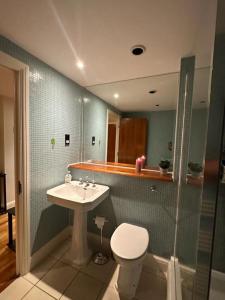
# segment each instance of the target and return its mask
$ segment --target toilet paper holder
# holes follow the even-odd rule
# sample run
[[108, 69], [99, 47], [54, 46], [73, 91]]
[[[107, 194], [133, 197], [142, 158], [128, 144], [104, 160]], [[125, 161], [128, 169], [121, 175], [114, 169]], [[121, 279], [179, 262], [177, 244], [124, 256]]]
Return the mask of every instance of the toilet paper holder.
[[94, 221], [100, 231], [100, 240], [101, 248], [100, 252], [97, 252], [94, 256], [93, 260], [95, 264], [102, 265], [103, 265], [108, 262], [109, 258], [105, 255], [104, 255], [102, 251], [101, 251], [103, 248], [103, 233], [102, 235], [104, 225], [106, 222], [110, 222], [104, 217], [95, 216], [97, 217], [93, 218]]
[[108, 222], [109, 222], [105, 217], [101, 217], [95, 216], [97, 217], [93, 218], [93, 220], [99, 229], [103, 228], [104, 224]]

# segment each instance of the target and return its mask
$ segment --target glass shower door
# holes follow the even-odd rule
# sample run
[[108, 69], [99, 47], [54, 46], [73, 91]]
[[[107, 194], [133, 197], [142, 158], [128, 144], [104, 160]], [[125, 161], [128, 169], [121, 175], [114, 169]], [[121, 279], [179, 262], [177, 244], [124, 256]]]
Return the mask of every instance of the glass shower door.
[[[203, 176], [205, 161], [205, 151], [209, 103], [209, 97], [208, 93], [210, 83], [211, 67], [192, 70], [194, 71], [193, 90], [186, 88], [185, 93], [189, 94], [189, 102], [184, 111], [183, 134], [183, 142], [181, 142], [181, 161], [179, 167], [178, 194], [177, 205], [176, 233], [174, 254], [179, 264], [179, 271], [176, 278], [178, 286], [182, 281], [181, 291], [182, 295], [182, 299], [192, 299], [196, 276], [197, 264], [197, 251], [198, 245], [204, 250], [209, 250], [208, 245], [205, 241], [204, 229], [202, 227], [202, 237], [199, 241], [200, 223], [200, 218], [202, 203], [203, 180]], [[182, 278], [177, 278], [179, 276]]]

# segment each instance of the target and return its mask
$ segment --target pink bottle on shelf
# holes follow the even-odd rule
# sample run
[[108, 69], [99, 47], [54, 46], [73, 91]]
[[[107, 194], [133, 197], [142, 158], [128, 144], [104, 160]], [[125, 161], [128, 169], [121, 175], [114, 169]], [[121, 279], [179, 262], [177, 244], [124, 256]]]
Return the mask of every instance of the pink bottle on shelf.
[[141, 158], [137, 158], [136, 161], [136, 172], [139, 173], [141, 172], [141, 168], [142, 162]]
[[145, 168], [146, 158], [143, 154], [141, 157], [141, 169]]

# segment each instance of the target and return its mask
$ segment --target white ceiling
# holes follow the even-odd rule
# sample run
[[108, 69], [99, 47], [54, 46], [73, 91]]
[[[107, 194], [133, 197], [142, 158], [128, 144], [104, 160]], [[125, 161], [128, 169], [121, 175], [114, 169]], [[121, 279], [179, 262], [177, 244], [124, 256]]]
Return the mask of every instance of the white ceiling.
[[[124, 81], [113, 83], [93, 86], [88, 88], [91, 92], [112, 105], [121, 111], [149, 111], [172, 110], [176, 109], [179, 89], [179, 73], [174, 73], [170, 74]], [[210, 77], [210, 69], [208, 68], [195, 70], [194, 86], [193, 93], [193, 104], [194, 108], [201, 108], [206, 106], [208, 101], [208, 89]], [[150, 94], [149, 90], [157, 90], [156, 94]], [[114, 95], [115, 93], [119, 94], [119, 98], [115, 100]], [[200, 101], [206, 101], [206, 103], [200, 103]], [[159, 106], [155, 105], [159, 104]]]
[[[216, 12], [216, 0], [133, 0], [35, 0], [0, 0], [0, 33], [70, 78], [83, 86], [89, 86], [104, 83], [179, 71], [180, 58], [184, 56], [197, 55], [197, 67], [209, 66], [211, 62], [214, 37]], [[147, 47], [145, 54], [139, 57], [132, 56], [129, 49], [136, 44], [143, 44]], [[76, 60], [82, 60], [86, 66], [82, 72], [76, 68]]]

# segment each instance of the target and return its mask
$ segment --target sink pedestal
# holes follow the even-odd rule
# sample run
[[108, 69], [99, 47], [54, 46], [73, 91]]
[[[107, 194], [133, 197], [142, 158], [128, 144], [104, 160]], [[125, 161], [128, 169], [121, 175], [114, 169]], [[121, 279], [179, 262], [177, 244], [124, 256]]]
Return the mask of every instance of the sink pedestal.
[[72, 264], [79, 265], [84, 265], [88, 263], [92, 254], [91, 250], [88, 248], [87, 237], [87, 212], [83, 210], [77, 209], [75, 210], [74, 211], [74, 219], [73, 228], [72, 239], [71, 250], [70, 248], [67, 258], [66, 256], [66, 260], [69, 260]]
[[90, 186], [85, 188], [77, 181], [73, 181], [70, 183], [62, 184], [51, 189], [47, 190], [47, 199], [51, 202], [55, 204], [66, 208], [73, 209], [74, 213], [74, 218], [71, 248], [64, 257], [65, 261], [73, 265], [80, 266], [87, 264], [91, 258], [92, 252], [89, 250], [87, 240], [87, 212], [92, 210], [108, 197], [109, 193], [109, 187], [107, 186], [95, 184], [95, 186]]

